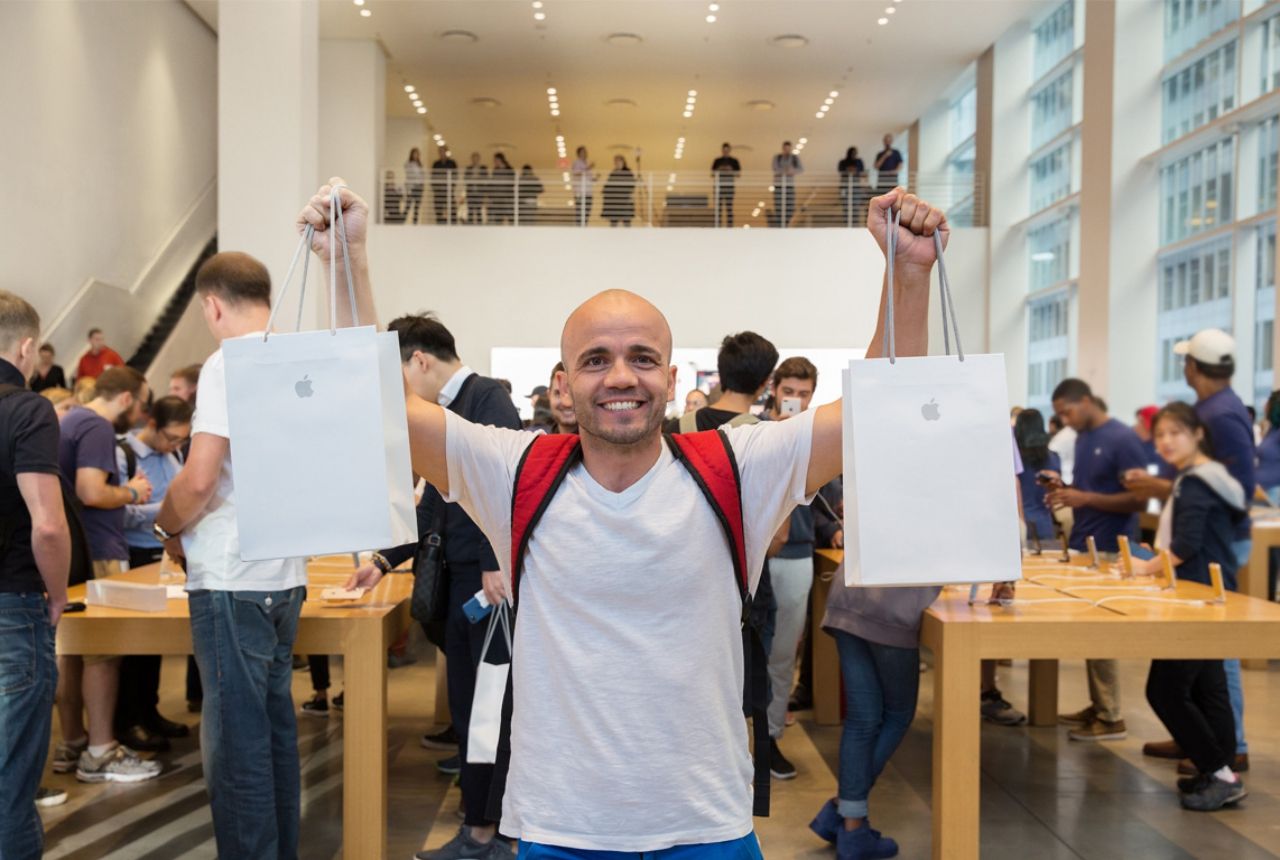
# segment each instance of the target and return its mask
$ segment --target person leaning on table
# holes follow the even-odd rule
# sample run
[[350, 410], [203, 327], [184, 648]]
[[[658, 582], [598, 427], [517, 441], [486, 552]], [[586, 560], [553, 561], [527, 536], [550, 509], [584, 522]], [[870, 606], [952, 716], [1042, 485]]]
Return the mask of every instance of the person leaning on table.
[[[1184, 403], [1173, 403], [1161, 410], [1152, 424], [1159, 454], [1178, 470], [1169, 501], [1161, 515], [1157, 544], [1168, 551], [1179, 578], [1211, 585], [1210, 564], [1219, 564], [1226, 587], [1235, 591], [1237, 565], [1232, 546], [1235, 525], [1246, 516], [1247, 502], [1243, 488], [1219, 461], [1214, 460], [1206, 426], [1193, 408]], [[1236, 731], [1223, 660], [1152, 660], [1146, 688], [1147, 699], [1178, 745], [1192, 759], [1196, 775], [1177, 781], [1183, 807], [1197, 811], [1212, 811], [1237, 802], [1247, 794], [1243, 783], [1233, 770], [1236, 750]], [[1163, 564], [1159, 558], [1134, 562], [1135, 575], [1155, 575]]]

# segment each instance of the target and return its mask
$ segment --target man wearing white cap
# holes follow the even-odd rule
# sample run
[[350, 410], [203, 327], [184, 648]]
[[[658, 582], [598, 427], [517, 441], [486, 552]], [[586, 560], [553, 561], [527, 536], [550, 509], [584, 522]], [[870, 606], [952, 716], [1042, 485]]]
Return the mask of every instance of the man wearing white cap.
[[[1244, 488], [1246, 500], [1253, 497], [1256, 485], [1253, 423], [1240, 398], [1231, 387], [1231, 379], [1235, 371], [1236, 341], [1230, 334], [1218, 329], [1205, 329], [1174, 346], [1174, 353], [1185, 356], [1184, 373], [1187, 383], [1196, 393], [1195, 411], [1208, 429], [1214, 456]], [[1248, 752], [1243, 723], [1243, 696], [1239, 660], [1228, 660], [1225, 664], [1237, 735], [1236, 770], [1248, 770]], [[1126, 474], [1126, 487], [1141, 496], [1168, 499], [1173, 483], [1138, 472]], [[1244, 517], [1238, 527], [1233, 547], [1239, 567], [1247, 565], [1251, 551], [1251, 519]], [[1145, 753], [1173, 757], [1180, 754], [1173, 742], [1166, 744], [1148, 744]]]

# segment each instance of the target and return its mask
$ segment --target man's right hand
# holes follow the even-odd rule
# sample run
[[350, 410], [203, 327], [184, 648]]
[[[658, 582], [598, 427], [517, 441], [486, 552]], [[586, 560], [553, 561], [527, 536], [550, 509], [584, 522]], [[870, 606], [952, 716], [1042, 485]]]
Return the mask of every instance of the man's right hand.
[[349, 578], [343, 588], [350, 590], [358, 588], [365, 588], [372, 589], [379, 583], [383, 575], [380, 569], [370, 562], [357, 569]]
[[47, 594], [47, 605], [50, 625], [56, 627], [68, 601], [66, 590], [62, 589], [59, 594]]
[[137, 503], [142, 504], [147, 503], [150, 499], [152, 492], [152, 485], [145, 475], [140, 472], [129, 480], [126, 486], [133, 489], [138, 495]]
[[497, 606], [507, 599], [507, 581], [500, 570], [498, 571], [485, 571], [482, 575], [482, 585], [486, 598], [491, 605]]
[[[329, 213], [331, 192], [335, 186], [343, 186], [339, 189], [343, 221], [348, 244], [354, 257], [358, 251], [363, 252], [366, 242], [369, 219], [369, 207], [361, 197], [345, 185], [345, 181], [340, 177], [332, 177], [326, 184], [322, 185], [299, 214], [296, 225], [300, 235], [308, 225], [315, 228], [310, 248], [326, 263], [330, 257], [330, 246]], [[341, 246], [336, 249], [340, 258]]]

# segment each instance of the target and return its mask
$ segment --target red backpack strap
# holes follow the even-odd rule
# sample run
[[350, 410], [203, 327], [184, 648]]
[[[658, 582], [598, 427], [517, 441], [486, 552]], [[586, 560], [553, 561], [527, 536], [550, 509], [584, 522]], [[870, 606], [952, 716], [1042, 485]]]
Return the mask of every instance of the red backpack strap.
[[516, 596], [525, 552], [534, 528], [569, 470], [581, 459], [580, 437], [572, 434], [537, 435], [525, 451], [516, 469], [512, 495], [511, 560], [512, 592]]
[[719, 429], [671, 435], [666, 438], [675, 456], [691, 474], [712, 508], [723, 529], [729, 545], [739, 592], [746, 604], [749, 593], [749, 573], [747, 562], [739, 470], [728, 437]]

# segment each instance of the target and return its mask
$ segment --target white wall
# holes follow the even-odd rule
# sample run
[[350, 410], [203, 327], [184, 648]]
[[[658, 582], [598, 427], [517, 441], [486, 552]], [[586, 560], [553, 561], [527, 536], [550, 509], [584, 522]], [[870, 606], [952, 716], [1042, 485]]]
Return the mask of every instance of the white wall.
[[319, 124], [318, 181], [325, 181], [332, 176], [340, 175], [354, 188], [380, 188], [377, 170], [385, 149], [386, 105], [386, 58], [378, 43], [371, 40], [320, 40], [320, 107]]
[[216, 350], [218, 346], [204, 321], [198, 296], [193, 298], [168, 339], [158, 352], [146, 376], [152, 391], [161, 396], [167, 392], [168, 382], [174, 371], [186, 366], [203, 362]]
[[179, 0], [98, 2], [0, 3], [0, 99], [6, 119], [0, 177], [8, 215], [0, 232], [0, 287], [24, 296], [36, 306], [48, 331], [82, 289], [87, 309], [56, 329], [52, 338], [64, 363], [73, 364], [89, 325], [96, 323], [107, 329], [110, 342], [127, 357], [173, 288], [213, 232], [213, 200], [210, 191], [216, 168], [216, 38], [204, 24]]
[[[489, 356], [493, 347], [557, 347], [565, 317], [584, 300], [604, 288], [628, 288], [650, 299], [668, 316], [677, 348], [715, 348], [725, 334], [751, 328], [781, 346], [817, 348], [865, 347], [873, 332], [884, 268], [882, 256], [867, 230], [816, 229], [812, 230], [604, 229], [373, 225], [369, 236], [371, 275], [381, 321], [406, 313], [434, 310], [455, 335], [462, 358], [483, 374], [489, 372]], [[980, 343], [987, 268], [987, 231], [981, 228], [955, 229], [946, 261], [963, 333], [972, 347]], [[935, 282], [931, 332], [932, 350], [942, 353]]]

